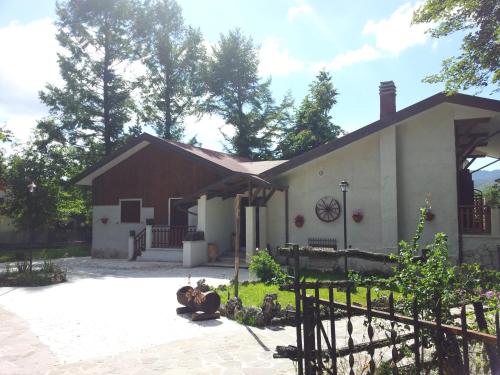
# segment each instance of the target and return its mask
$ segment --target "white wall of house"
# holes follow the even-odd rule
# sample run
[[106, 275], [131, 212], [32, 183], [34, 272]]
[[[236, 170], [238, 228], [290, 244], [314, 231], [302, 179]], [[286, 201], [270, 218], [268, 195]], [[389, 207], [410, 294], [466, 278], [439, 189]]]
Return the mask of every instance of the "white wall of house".
[[[342, 196], [338, 184], [344, 179], [350, 183], [347, 201], [348, 245], [373, 251], [387, 252], [396, 251], [399, 239], [410, 240], [415, 231], [419, 215], [419, 208], [425, 205], [425, 198], [430, 194], [432, 210], [435, 214], [434, 220], [426, 225], [422, 243], [430, 241], [436, 232], [442, 231], [448, 234], [451, 256], [454, 261], [458, 256], [458, 227], [454, 119], [495, 116], [495, 112], [469, 108], [458, 105], [445, 104], [416, 115], [400, 123], [368, 136], [283, 174], [279, 180], [289, 186], [289, 213], [290, 243], [307, 244], [308, 237], [336, 238], [340, 249], [343, 245], [343, 220], [342, 215], [332, 223], [324, 223], [317, 218], [314, 209], [317, 201], [325, 195], [333, 196], [342, 206]], [[284, 201], [282, 193], [276, 193], [268, 203], [268, 237], [272, 247], [284, 244]], [[351, 213], [355, 207], [364, 210], [364, 217], [361, 223], [355, 223]], [[301, 213], [305, 218], [305, 225], [298, 229], [294, 224], [294, 217]]]
[[[338, 185], [344, 179], [348, 181], [350, 185], [347, 195], [348, 233], [348, 246], [370, 249], [377, 249], [381, 242], [380, 169], [379, 136], [376, 134], [360, 140], [344, 148], [314, 160], [290, 171], [283, 176], [282, 183], [289, 185], [289, 213], [290, 243], [307, 244], [308, 238], [313, 237], [336, 238], [340, 247], [343, 243], [343, 223], [342, 214], [335, 222], [325, 223], [318, 219], [315, 212], [315, 207], [318, 200], [325, 196], [333, 196], [342, 205], [342, 194]], [[276, 193], [268, 203], [269, 242], [273, 248], [284, 243], [284, 203], [283, 193]], [[355, 223], [352, 218], [352, 211], [355, 207], [364, 210], [364, 220], [360, 223]], [[294, 223], [294, 217], [299, 214], [304, 215], [305, 221], [303, 228], [297, 228]], [[277, 235], [278, 230], [282, 235]]]
[[[145, 227], [146, 219], [154, 218], [154, 207], [141, 207], [141, 214], [140, 223], [120, 223], [121, 214], [120, 205], [110, 205], [108, 206], [93, 206], [92, 257], [115, 258], [127, 258], [128, 252], [128, 240], [130, 230], [140, 231]], [[102, 222], [101, 218], [108, 218], [107, 223]]]
[[223, 200], [222, 198], [218, 197], [206, 199], [206, 196], [202, 196], [198, 202], [198, 230], [204, 231], [205, 235], [205, 239], [207, 243], [213, 243], [217, 245], [220, 253], [228, 252], [232, 246], [231, 242], [235, 224], [234, 207], [234, 198], [227, 199]]

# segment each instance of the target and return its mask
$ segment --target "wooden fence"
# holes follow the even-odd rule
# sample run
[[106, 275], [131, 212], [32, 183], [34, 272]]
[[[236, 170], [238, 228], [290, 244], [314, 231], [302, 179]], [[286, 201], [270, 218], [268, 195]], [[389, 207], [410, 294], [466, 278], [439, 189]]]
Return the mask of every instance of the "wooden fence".
[[[459, 325], [443, 324], [440, 297], [436, 296], [436, 312], [434, 321], [422, 320], [418, 300], [413, 302], [412, 316], [399, 315], [394, 309], [394, 295], [390, 291], [387, 309], [372, 309], [372, 289], [368, 287], [366, 293], [366, 307], [352, 304], [352, 291], [356, 286], [352, 281], [310, 282], [300, 281], [299, 257], [304, 255], [297, 246], [286, 250], [293, 253], [295, 275], [293, 284], [281, 286], [282, 290], [294, 291], [295, 297], [296, 346], [279, 346], [274, 358], [288, 358], [297, 361], [299, 375], [308, 374], [328, 374], [341, 375], [338, 365], [340, 357], [347, 357], [348, 374], [355, 375], [355, 353], [366, 352], [368, 356], [368, 374], [375, 375], [377, 368], [374, 351], [381, 348], [390, 348], [390, 371], [394, 374], [424, 374], [433, 369], [440, 374], [450, 374], [450, 362], [457, 370], [454, 375], [472, 374], [469, 357], [469, 343], [478, 342], [483, 344], [490, 362], [492, 375], [500, 374], [500, 327], [498, 311], [495, 315], [496, 335], [468, 329], [466, 306], [460, 306]], [[368, 342], [355, 345], [353, 337], [353, 325], [352, 318], [356, 315], [361, 315], [365, 317]], [[445, 337], [461, 338], [457, 357], [452, 358], [445, 348]], [[388, 338], [375, 340], [375, 327], [373, 317], [387, 322]], [[336, 331], [340, 324], [345, 324], [348, 336], [347, 347], [338, 348]], [[412, 341], [408, 347], [414, 352], [410, 363], [401, 363], [403, 358], [399, 350], [400, 344]], [[335, 298], [335, 288], [344, 288], [346, 292], [346, 303], [340, 302]], [[398, 322], [413, 329], [408, 333], [400, 334], [397, 327]], [[328, 299], [320, 298], [320, 289], [328, 289]], [[347, 317], [344, 321], [335, 321], [340, 312]], [[366, 252], [357, 250], [356, 254], [366, 258]], [[427, 355], [423, 354], [423, 341], [427, 347]], [[430, 345], [429, 337], [433, 338], [434, 346]], [[323, 323], [329, 321], [329, 328]]]

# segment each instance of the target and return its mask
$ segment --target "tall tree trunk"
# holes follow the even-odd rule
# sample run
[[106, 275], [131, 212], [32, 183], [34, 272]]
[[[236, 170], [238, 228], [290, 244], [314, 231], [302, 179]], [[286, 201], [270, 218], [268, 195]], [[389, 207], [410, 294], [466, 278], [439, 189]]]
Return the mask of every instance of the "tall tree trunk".
[[103, 81], [103, 112], [104, 134], [105, 154], [108, 155], [112, 152], [111, 132], [110, 109], [109, 87], [110, 81], [110, 66], [109, 27], [106, 19], [105, 25], [104, 58]]
[[164, 101], [165, 99], [164, 118], [164, 132], [163, 137], [166, 139], [172, 139], [172, 131], [171, 133], [172, 125], [171, 103], [170, 90], [170, 86], [168, 66], [165, 69], [165, 94]]

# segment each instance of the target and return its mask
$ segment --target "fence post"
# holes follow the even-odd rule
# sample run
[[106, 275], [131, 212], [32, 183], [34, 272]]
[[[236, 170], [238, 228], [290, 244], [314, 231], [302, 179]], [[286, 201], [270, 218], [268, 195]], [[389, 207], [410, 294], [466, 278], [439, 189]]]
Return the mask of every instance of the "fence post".
[[316, 372], [314, 364], [315, 335], [314, 328], [314, 306], [312, 301], [307, 296], [305, 287], [302, 288], [303, 296], [303, 314], [304, 336], [304, 351], [305, 373], [307, 375], [316, 375]]
[[135, 232], [136, 231], [132, 230], [129, 232], [128, 245], [128, 260], [135, 260]]
[[303, 363], [302, 336], [302, 326], [301, 307], [300, 284], [300, 266], [299, 249], [298, 245], [292, 245], [292, 249], [294, 262], [294, 281], [295, 303], [295, 322], [296, 326], [297, 348], [298, 374], [303, 375]]

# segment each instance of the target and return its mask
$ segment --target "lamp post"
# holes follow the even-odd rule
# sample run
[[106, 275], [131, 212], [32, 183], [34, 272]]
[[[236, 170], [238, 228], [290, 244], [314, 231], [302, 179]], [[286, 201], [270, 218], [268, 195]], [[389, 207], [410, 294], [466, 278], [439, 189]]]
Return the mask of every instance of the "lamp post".
[[[349, 185], [347, 181], [343, 180], [339, 185], [342, 192], [343, 198], [343, 210], [344, 238], [344, 250], [348, 251], [347, 250], [347, 220], [346, 199], [346, 194], [348, 190]], [[345, 278], [347, 281], [348, 273], [348, 260], [347, 251], [346, 253], [344, 263]]]
[[28, 192], [28, 210], [29, 214], [30, 232], [30, 244], [29, 267], [31, 273], [32, 271], [32, 259], [34, 243], [35, 232], [34, 231], [34, 217], [33, 204], [32, 199], [33, 201], [33, 195], [36, 188], [36, 184], [32, 181], [28, 186], [27, 184]]

